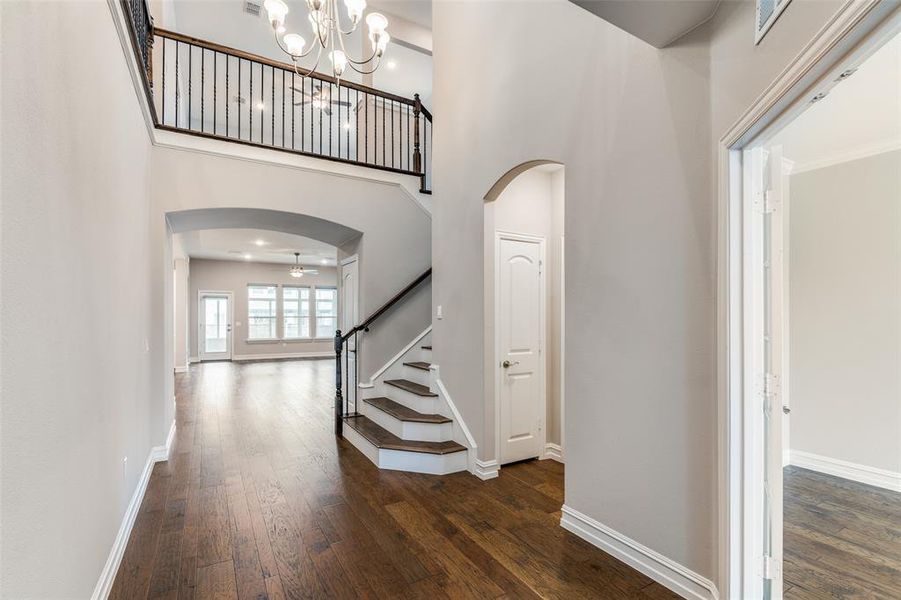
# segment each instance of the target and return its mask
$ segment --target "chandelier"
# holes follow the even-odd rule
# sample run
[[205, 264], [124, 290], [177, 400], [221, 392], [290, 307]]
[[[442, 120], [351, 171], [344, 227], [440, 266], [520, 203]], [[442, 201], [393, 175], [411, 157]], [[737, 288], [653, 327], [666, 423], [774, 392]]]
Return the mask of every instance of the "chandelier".
[[304, 276], [304, 268], [299, 263], [299, 252], [295, 252], [295, 264], [291, 267], [289, 272], [291, 277], [299, 278]]
[[[308, 19], [312, 27], [313, 43], [307, 48], [306, 40], [297, 33], [285, 33], [285, 19], [289, 11], [288, 7], [283, 0], [266, 0], [264, 4], [278, 45], [283, 52], [290, 56], [297, 74], [303, 76], [308, 76], [317, 68], [324, 52], [329, 56], [335, 78], [339, 80], [349, 67], [360, 74], [370, 74], [377, 70], [391, 37], [386, 30], [388, 22], [385, 16], [379, 13], [369, 13], [365, 19], [368, 28], [372, 51], [371, 55], [363, 60], [355, 60], [348, 56], [344, 44], [344, 37], [354, 32], [360, 23], [366, 6], [365, 0], [343, 0], [351, 27], [347, 30], [343, 30], [338, 7], [338, 0], [306, 0], [309, 11]], [[317, 52], [315, 65], [303, 74], [297, 64], [299, 60], [311, 54], [315, 49]], [[372, 68], [365, 67], [374, 61]]]

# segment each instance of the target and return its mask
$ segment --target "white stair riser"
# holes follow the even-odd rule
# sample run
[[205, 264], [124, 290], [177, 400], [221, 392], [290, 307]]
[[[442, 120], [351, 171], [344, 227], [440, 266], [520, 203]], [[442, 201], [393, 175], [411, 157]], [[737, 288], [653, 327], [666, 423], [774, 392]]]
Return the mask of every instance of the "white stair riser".
[[344, 437], [379, 468], [412, 472], [443, 475], [465, 470], [467, 466], [467, 452], [465, 451], [442, 455], [379, 449], [360, 435], [352, 428], [344, 424]]
[[365, 415], [380, 426], [404, 440], [425, 441], [451, 441], [453, 433], [452, 423], [425, 423], [402, 421], [371, 405], [365, 404]]
[[407, 407], [424, 414], [432, 414], [437, 412], [438, 398], [429, 396], [420, 396], [393, 386], [385, 384], [384, 388], [385, 396]]
[[430, 371], [404, 365], [403, 370], [403, 378], [426, 386], [430, 386]]

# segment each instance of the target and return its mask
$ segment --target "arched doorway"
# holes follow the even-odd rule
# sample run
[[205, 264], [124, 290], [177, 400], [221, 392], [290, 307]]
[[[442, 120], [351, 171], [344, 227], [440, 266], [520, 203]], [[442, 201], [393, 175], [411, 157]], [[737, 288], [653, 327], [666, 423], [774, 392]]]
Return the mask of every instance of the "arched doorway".
[[485, 377], [486, 418], [494, 418], [495, 454], [499, 465], [533, 458], [552, 458], [563, 462], [563, 384], [564, 218], [564, 166], [556, 161], [538, 160], [523, 163], [504, 174], [486, 194], [484, 207]]

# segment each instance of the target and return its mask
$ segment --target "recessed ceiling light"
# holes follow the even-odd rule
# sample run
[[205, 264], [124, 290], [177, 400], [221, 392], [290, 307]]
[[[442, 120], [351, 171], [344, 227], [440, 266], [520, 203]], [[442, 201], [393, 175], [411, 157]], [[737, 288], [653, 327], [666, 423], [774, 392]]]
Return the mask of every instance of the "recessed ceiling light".
[[266, 109], [265, 108], [265, 103], [261, 102], [258, 102], [256, 105], [257, 109], [262, 110]]
[[254, 243], [258, 246], [264, 246], [266, 242], [265, 241], [261, 239], [257, 239]]
[[252, 256], [249, 254], [244, 254], [244, 259], [247, 260], [251, 260]]
[[351, 126], [350, 122], [349, 121], [345, 121], [343, 124], [343, 128], [346, 130], [349, 130]]
[[397, 65], [396, 61], [393, 60], [389, 60], [386, 64], [387, 68], [392, 70], [396, 68], [398, 66]]
[[328, 264], [328, 260], [326, 259], [322, 259], [321, 262], [321, 264], [325, 265]]

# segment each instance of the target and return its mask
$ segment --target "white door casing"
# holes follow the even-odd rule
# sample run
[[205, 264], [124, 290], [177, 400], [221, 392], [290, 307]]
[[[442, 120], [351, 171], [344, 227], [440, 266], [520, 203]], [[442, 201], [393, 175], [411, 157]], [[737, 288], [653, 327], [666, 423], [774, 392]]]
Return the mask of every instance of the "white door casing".
[[200, 290], [198, 294], [198, 307], [197, 311], [198, 333], [197, 341], [198, 347], [198, 356], [201, 361], [208, 360], [231, 360], [233, 344], [233, 296], [231, 291], [208, 291]]
[[496, 274], [495, 293], [497, 413], [500, 464], [541, 456], [545, 447], [546, 368], [543, 348], [546, 318], [546, 293], [544, 269], [545, 242], [543, 238], [502, 232], [496, 232]]

